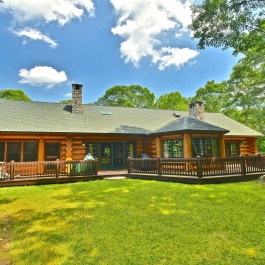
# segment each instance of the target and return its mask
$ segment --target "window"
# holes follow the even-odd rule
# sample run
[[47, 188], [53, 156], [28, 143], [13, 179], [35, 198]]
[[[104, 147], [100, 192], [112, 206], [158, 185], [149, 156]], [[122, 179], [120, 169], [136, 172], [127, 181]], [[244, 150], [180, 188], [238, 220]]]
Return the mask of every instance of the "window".
[[60, 143], [46, 143], [45, 146], [45, 160], [48, 161], [54, 161], [58, 159], [60, 159]]
[[240, 154], [240, 143], [238, 142], [227, 142], [225, 143], [226, 155], [228, 157], [239, 156]]
[[16, 162], [20, 162], [21, 160], [21, 149], [22, 145], [21, 142], [8, 142], [7, 145], [7, 162], [9, 162], [13, 160]]
[[86, 153], [90, 153], [94, 158], [98, 158], [98, 143], [86, 143]]
[[199, 156], [206, 157], [216, 157], [220, 156], [219, 143], [219, 139], [217, 138], [192, 138], [192, 156], [195, 157]]
[[164, 158], [182, 158], [183, 156], [183, 140], [181, 139], [176, 139], [174, 140], [166, 140], [162, 141], [162, 150], [163, 154], [162, 154]]
[[36, 142], [24, 142], [23, 145], [24, 145], [23, 152], [23, 161], [25, 162], [38, 161], [38, 143]]
[[134, 158], [135, 156], [135, 144], [133, 143], [126, 143], [126, 155], [127, 157], [125, 158], [131, 157], [129, 158]]
[[16, 162], [21, 162], [38, 161], [38, 142], [32, 142], [34, 141], [30, 142], [0, 142], [0, 161], [5, 161], [9, 162], [13, 160]]
[[4, 160], [5, 150], [5, 142], [0, 142], [0, 161], [4, 161], [5, 159]]

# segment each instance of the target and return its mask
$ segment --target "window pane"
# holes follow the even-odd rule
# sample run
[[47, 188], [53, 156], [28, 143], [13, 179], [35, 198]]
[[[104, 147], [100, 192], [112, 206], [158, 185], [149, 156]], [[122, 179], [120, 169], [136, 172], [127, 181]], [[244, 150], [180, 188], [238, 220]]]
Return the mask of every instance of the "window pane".
[[201, 156], [210, 157], [218, 157], [220, 152], [219, 151], [219, 139], [217, 138], [193, 138], [192, 141], [192, 153], [193, 157]]
[[172, 156], [175, 158], [179, 158], [183, 157], [183, 141], [181, 140], [172, 140]]
[[0, 142], [0, 161], [4, 161], [5, 146], [5, 143], [4, 142]]
[[34, 161], [38, 161], [38, 143], [36, 142], [24, 142], [24, 157], [23, 161], [25, 162]]
[[178, 139], [176, 140], [168, 140], [162, 141], [162, 146], [163, 154], [162, 154], [164, 158], [182, 158], [183, 156], [183, 141], [182, 139]]
[[16, 162], [20, 162], [21, 160], [21, 142], [8, 142], [7, 145], [7, 162], [9, 162], [13, 160]]
[[53, 161], [60, 158], [60, 144], [58, 143], [46, 143], [45, 146], [45, 157], [46, 155], [45, 160], [48, 161]]
[[118, 167], [122, 166], [124, 162], [123, 159], [124, 158], [123, 154], [124, 146], [123, 148], [123, 143], [113, 143], [113, 165], [114, 167]]
[[135, 144], [133, 143], [127, 143], [126, 146], [126, 153], [127, 157], [125, 158], [131, 157], [129, 158], [134, 158], [135, 156]]
[[86, 143], [86, 153], [90, 153], [94, 158], [98, 158], [98, 143]]
[[240, 143], [235, 143], [229, 142], [225, 144], [226, 151], [226, 155], [227, 157], [238, 156], [240, 155]]

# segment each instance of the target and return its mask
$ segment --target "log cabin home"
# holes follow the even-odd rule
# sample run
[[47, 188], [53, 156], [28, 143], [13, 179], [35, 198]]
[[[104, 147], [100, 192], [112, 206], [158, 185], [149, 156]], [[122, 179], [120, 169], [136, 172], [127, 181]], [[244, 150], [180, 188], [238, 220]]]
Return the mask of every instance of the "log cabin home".
[[82, 84], [72, 84], [72, 105], [59, 103], [0, 100], [1, 117], [0, 134], [0, 161], [8, 162], [12, 160], [24, 162], [30, 161], [77, 160], [82, 160], [88, 152], [98, 159], [99, 170], [125, 169], [127, 157], [139, 157], [143, 152], [154, 158], [160, 157], [171, 158], [188, 158], [200, 156], [207, 157], [227, 157], [258, 153], [256, 139], [263, 135], [235, 121], [220, 113], [204, 113], [204, 102], [195, 102], [189, 105], [189, 112], [181, 111], [102, 106], [95, 106], [82, 104]]

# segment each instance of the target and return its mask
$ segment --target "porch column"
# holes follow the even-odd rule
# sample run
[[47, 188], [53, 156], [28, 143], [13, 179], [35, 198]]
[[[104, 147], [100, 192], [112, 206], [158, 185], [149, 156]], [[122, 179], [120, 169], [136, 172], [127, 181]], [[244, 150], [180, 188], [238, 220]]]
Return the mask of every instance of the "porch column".
[[191, 138], [191, 133], [184, 133], [184, 158], [192, 158], [192, 153]]
[[44, 145], [44, 141], [43, 137], [41, 137], [39, 143], [38, 157], [38, 161], [44, 161], [45, 157], [44, 158], [45, 154]]
[[72, 160], [72, 138], [68, 137], [67, 136], [66, 143], [66, 160]]
[[156, 137], [156, 155], [157, 159], [159, 156], [160, 158], [162, 154], [161, 150], [160, 137]]
[[219, 137], [220, 147], [220, 157], [226, 157], [225, 146], [224, 135], [220, 135]]

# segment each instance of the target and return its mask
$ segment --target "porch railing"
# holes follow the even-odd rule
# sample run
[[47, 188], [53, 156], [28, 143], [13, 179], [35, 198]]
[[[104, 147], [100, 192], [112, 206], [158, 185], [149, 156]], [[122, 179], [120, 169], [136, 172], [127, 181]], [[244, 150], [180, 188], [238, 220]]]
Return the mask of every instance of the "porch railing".
[[57, 178], [61, 176], [67, 176], [71, 177], [78, 176], [97, 175], [98, 169], [98, 164], [97, 160], [90, 160], [68, 161], [61, 161], [57, 160], [55, 161], [28, 162], [15, 162], [13, 161], [5, 163], [6, 162], [0, 162], [0, 180], [16, 180], [20, 179], [41, 178]]
[[206, 158], [199, 157], [186, 159], [178, 158], [128, 158], [128, 173], [141, 173], [163, 175], [169, 175], [192, 176], [200, 178], [211, 176], [234, 175], [244, 175], [254, 173], [265, 173], [265, 156], [257, 155], [253, 155], [249, 156], [231, 157], [222, 158], [218, 157]]

